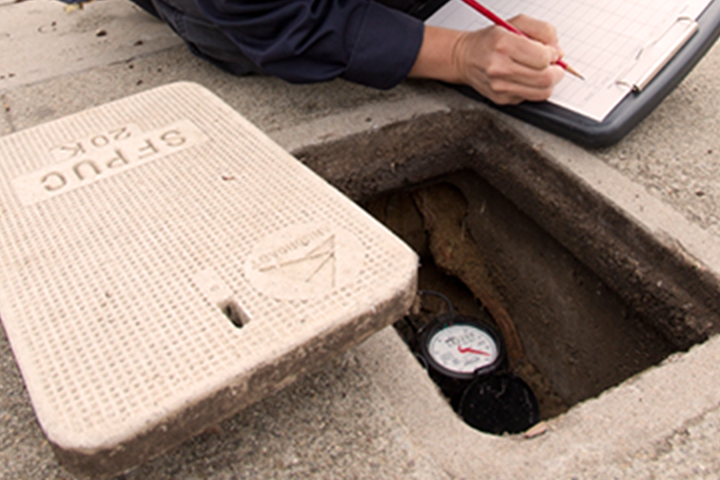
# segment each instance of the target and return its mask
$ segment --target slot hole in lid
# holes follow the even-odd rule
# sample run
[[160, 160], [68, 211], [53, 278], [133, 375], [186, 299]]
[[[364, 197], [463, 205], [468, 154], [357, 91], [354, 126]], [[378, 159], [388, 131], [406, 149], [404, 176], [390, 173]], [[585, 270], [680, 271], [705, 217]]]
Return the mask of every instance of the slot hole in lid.
[[249, 322], [249, 318], [246, 313], [242, 310], [236, 302], [232, 300], [228, 300], [223, 302], [219, 305], [222, 312], [231, 322], [236, 328], [241, 328]]

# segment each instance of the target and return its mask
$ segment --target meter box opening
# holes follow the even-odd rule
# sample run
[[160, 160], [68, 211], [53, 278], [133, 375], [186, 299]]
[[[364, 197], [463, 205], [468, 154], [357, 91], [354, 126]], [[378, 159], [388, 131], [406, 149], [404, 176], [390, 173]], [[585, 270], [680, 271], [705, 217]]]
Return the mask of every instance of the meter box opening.
[[41, 426], [62, 464], [72, 472], [101, 478], [130, 469], [277, 390], [404, 315], [415, 295], [418, 260], [414, 252], [347, 198], [323, 181], [210, 92], [195, 84], [178, 82], [0, 138], [0, 315]]

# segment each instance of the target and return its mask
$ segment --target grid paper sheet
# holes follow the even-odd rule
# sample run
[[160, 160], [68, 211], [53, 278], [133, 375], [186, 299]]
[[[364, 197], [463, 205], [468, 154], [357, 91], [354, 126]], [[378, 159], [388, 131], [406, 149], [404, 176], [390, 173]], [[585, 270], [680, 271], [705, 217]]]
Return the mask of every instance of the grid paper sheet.
[[[625, 74], [630, 71], [641, 56], [652, 52], [652, 47], [675, 25], [679, 18], [697, 18], [708, 5], [710, 0], [606, 0], [602, 2], [574, 0], [483, 0], [482, 4], [503, 18], [509, 19], [521, 13], [551, 23], [557, 28], [560, 44], [565, 52], [564, 60], [584, 76], [585, 80], [566, 74], [548, 101], [601, 122], [632, 89]], [[460, 0], [451, 0], [426, 21], [427, 24], [460, 30], [473, 30], [487, 27], [492, 23]]]

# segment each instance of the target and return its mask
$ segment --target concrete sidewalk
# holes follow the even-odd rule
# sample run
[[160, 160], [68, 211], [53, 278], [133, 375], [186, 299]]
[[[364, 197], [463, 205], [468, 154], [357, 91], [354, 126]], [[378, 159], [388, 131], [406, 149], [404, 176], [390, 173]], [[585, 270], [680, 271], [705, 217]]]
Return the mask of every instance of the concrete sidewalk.
[[[0, 1], [0, 134], [8, 134], [154, 87], [177, 81], [193, 81], [206, 87], [356, 201], [401, 185], [421, 169], [428, 178], [446, 171], [444, 166], [406, 163], [399, 166], [379, 153], [377, 163], [346, 164], [339, 158], [316, 158], [308, 153], [365, 138], [376, 138], [380, 149], [386, 131], [419, 118], [445, 118], [457, 113], [476, 115], [493, 128], [493, 134], [473, 146], [486, 152], [472, 167], [615, 288], [624, 289], [634, 281], [647, 295], [626, 300], [647, 311], [662, 312], [661, 303], [678, 318], [680, 335], [690, 343], [711, 338], [550, 421], [548, 432], [538, 438], [493, 437], [468, 429], [444, 403], [394, 331], [386, 329], [316, 373], [199, 435], [176, 449], [124, 475], [127, 479], [354, 478], [390, 479], [499, 478], [720, 478], [720, 340], [714, 337], [720, 308], [720, 118], [716, 106], [720, 98], [720, 48], [716, 47], [660, 107], [617, 146], [592, 152], [498, 113], [431, 82], [407, 82], [385, 93], [338, 81], [325, 84], [295, 86], [267, 77], [233, 78], [193, 56], [167, 28], [123, 0], [102, 0], [67, 14], [60, 3], [48, 0]], [[38, 425], [4, 334], [0, 343], [0, 478], [55, 479], [74, 478], [58, 465]], [[645, 273], [633, 278], [631, 268]], [[592, 204], [592, 213], [580, 210]]]

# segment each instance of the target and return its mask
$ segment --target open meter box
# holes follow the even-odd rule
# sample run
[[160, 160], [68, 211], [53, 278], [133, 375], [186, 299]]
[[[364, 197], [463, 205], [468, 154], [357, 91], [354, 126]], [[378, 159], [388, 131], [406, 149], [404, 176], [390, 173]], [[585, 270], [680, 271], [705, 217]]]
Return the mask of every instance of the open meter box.
[[97, 477], [126, 471], [277, 390], [394, 321], [408, 310], [415, 295], [418, 258], [404, 243], [208, 91], [195, 84], [178, 82], [0, 138], [0, 316], [41, 426], [62, 464], [72, 472]]

